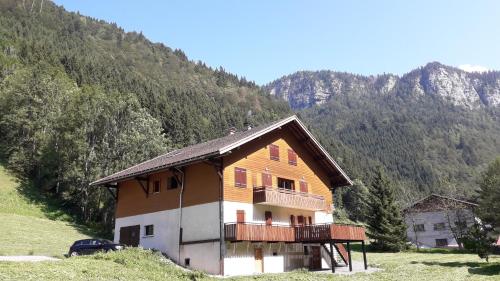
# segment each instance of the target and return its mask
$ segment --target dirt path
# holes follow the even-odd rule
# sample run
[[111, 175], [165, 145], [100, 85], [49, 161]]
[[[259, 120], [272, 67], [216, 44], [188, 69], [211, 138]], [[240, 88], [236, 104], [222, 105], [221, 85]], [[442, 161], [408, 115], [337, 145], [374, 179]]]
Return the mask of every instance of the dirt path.
[[21, 262], [31, 262], [50, 261], [58, 261], [61, 259], [45, 256], [0, 256], [0, 262], [2, 261]]

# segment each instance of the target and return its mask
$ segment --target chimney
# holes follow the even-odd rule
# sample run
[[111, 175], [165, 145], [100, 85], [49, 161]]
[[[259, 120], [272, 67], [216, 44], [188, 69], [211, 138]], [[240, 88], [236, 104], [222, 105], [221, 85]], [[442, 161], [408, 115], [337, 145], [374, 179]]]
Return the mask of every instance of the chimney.
[[235, 127], [231, 127], [230, 129], [229, 127], [229, 135], [231, 135], [235, 134], [237, 130], [236, 129]]
[[248, 129], [246, 130], [251, 130], [252, 128], [252, 126], [250, 122], [246, 121], [244, 124], [244, 126]]

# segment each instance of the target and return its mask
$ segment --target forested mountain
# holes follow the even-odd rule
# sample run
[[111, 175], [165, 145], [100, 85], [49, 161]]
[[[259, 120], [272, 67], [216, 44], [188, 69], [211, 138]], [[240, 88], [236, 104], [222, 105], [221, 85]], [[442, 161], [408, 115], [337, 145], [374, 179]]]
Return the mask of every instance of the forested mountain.
[[265, 86], [266, 92], [287, 100], [313, 128], [325, 143], [327, 147], [354, 176], [367, 181], [376, 166], [380, 165], [386, 168], [392, 178], [397, 180], [400, 189], [399, 198], [405, 200], [420, 197], [427, 193], [434, 192], [469, 198], [475, 194], [477, 175], [500, 153], [500, 72], [470, 73], [438, 63], [430, 63], [399, 77], [394, 75], [364, 76], [330, 71], [298, 72], [279, 79]]
[[[108, 227], [113, 215], [113, 201], [105, 189], [88, 187], [89, 182], [143, 160], [173, 149], [224, 135], [230, 127], [243, 128], [246, 122], [256, 125], [289, 115], [295, 110], [305, 121], [329, 151], [356, 181], [356, 185], [349, 190], [362, 190], [378, 166], [383, 166], [399, 188], [398, 200], [409, 200], [434, 192], [470, 197], [474, 194], [476, 177], [493, 158], [500, 153], [500, 73], [471, 74], [435, 62], [400, 77], [395, 75], [365, 76], [328, 71], [295, 73], [260, 87], [221, 68], [213, 69], [200, 62], [190, 61], [183, 52], [148, 40], [140, 33], [126, 32], [115, 24], [68, 12], [49, 1], [36, 0], [32, 1], [0, 0], [0, 162], [37, 187], [48, 196], [58, 198], [65, 207], [88, 223], [102, 223]], [[346, 203], [360, 202], [356, 196], [343, 190]], [[356, 219], [360, 212], [350, 214]], [[359, 210], [358, 204], [350, 209]]]
[[97, 178], [172, 149], [225, 135], [230, 127], [243, 128], [246, 121], [255, 125], [292, 114], [287, 103], [265, 93], [253, 83], [220, 69], [213, 69], [200, 62], [191, 62], [181, 50], [173, 50], [161, 44], [151, 42], [140, 33], [126, 32], [114, 24], [69, 12], [49, 1], [36, 0], [32, 1], [0, 0], [0, 160], [28, 181], [32, 182], [47, 194], [61, 199], [64, 205], [87, 222], [109, 221], [113, 214], [112, 199], [103, 188], [88, 188], [88, 183]]

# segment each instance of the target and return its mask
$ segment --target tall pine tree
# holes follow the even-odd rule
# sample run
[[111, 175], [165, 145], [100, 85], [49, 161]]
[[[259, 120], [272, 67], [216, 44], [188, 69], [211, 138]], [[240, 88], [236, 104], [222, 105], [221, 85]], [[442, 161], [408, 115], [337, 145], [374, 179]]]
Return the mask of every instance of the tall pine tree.
[[388, 251], [399, 251], [403, 249], [406, 243], [406, 226], [403, 220], [400, 209], [396, 203], [391, 183], [381, 168], [379, 169], [369, 189], [369, 194], [367, 203], [369, 212], [367, 213], [368, 233], [369, 237], [375, 240], [372, 244], [375, 250]]
[[497, 202], [500, 202], [500, 157], [493, 162], [489, 165], [487, 169], [484, 173], [482, 178], [480, 182], [479, 203], [479, 213], [480, 217], [485, 223], [490, 224], [494, 227], [500, 227], [500, 204]]

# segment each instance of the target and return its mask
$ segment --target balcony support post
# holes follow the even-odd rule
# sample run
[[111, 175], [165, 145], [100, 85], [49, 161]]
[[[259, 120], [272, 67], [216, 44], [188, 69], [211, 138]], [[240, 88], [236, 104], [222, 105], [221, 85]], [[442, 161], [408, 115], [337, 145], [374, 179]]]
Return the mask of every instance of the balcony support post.
[[332, 273], [335, 273], [335, 263], [337, 262], [334, 262], [333, 251], [333, 246], [331, 241], [329, 244], [330, 248], [330, 252], [329, 255], [330, 253], [331, 265]]
[[366, 242], [362, 241], [362, 248], [363, 258], [364, 264], [364, 268], [366, 271], [368, 267], [367, 264], [367, 259], [366, 254], [365, 243]]
[[352, 264], [351, 251], [350, 242], [345, 243], [347, 244], [348, 258], [349, 267], [349, 271], [352, 272]]

